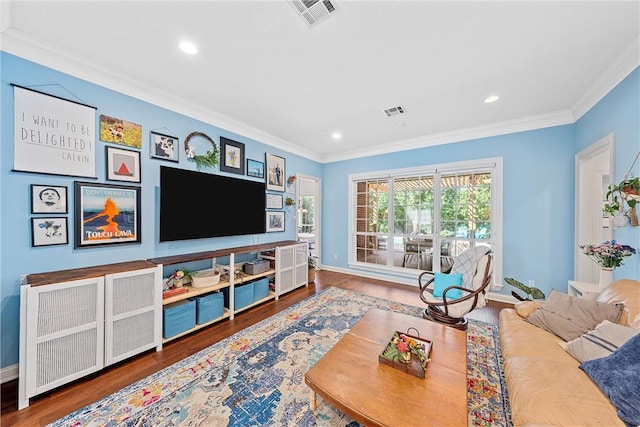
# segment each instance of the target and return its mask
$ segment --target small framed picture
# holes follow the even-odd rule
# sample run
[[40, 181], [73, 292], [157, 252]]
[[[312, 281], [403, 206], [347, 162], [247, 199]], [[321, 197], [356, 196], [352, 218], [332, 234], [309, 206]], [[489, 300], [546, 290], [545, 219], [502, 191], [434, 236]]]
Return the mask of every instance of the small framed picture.
[[267, 181], [267, 190], [278, 191], [285, 192], [285, 181], [286, 171], [284, 158], [273, 154], [266, 153], [265, 157]]
[[283, 207], [283, 196], [282, 194], [278, 194], [266, 193], [266, 209], [282, 209]]
[[48, 246], [55, 245], [61, 245], [68, 244], [68, 226], [67, 217], [42, 217], [38, 218], [31, 218], [32, 226], [32, 247]]
[[31, 214], [48, 213], [68, 214], [67, 193], [67, 186], [50, 186], [46, 185], [32, 184], [31, 187]]
[[141, 125], [124, 120], [105, 115], [100, 115], [100, 139], [103, 141], [128, 146], [128, 147], [140, 149], [142, 145], [142, 127]]
[[285, 211], [275, 211], [273, 212], [266, 212], [266, 232], [280, 232], [285, 230]]
[[244, 175], [245, 173], [245, 144], [231, 140], [224, 137], [220, 137], [221, 156], [220, 163], [220, 171], [229, 172]]
[[75, 248], [81, 248], [102, 245], [132, 243], [141, 243], [141, 210], [140, 187], [84, 182], [76, 182], [74, 191], [75, 233]]
[[247, 175], [250, 176], [258, 178], [264, 178], [264, 163], [251, 159], [247, 159]]
[[141, 183], [141, 177], [140, 152], [108, 146], [106, 147], [107, 167], [107, 179], [114, 181], [123, 181]]
[[179, 161], [179, 138], [151, 131], [150, 134], [150, 158], [153, 158], [177, 162]]

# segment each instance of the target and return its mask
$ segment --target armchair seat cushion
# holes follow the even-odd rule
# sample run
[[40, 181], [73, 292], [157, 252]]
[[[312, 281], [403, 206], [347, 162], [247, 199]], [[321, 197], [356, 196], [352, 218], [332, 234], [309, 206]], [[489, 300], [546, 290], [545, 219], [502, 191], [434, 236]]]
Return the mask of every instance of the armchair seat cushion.
[[[448, 315], [454, 318], [461, 318], [470, 311], [473, 305], [474, 300], [475, 299], [471, 298], [460, 302], [449, 304], [447, 305]], [[425, 292], [423, 294], [423, 300], [428, 303], [435, 304], [442, 303], [443, 299], [442, 298], [434, 297], [431, 293]], [[484, 295], [479, 295], [478, 298], [482, 298], [482, 305], [484, 305]], [[440, 310], [444, 312], [444, 307], [440, 305]], [[463, 295], [469, 293], [463, 292]], [[481, 305], [479, 301], [478, 305]]]

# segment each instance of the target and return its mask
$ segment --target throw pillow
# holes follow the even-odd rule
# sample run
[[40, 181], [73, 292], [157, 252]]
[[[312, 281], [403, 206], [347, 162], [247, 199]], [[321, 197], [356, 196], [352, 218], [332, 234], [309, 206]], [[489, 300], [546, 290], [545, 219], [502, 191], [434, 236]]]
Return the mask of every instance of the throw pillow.
[[548, 299], [535, 311], [527, 317], [527, 321], [558, 336], [566, 341], [572, 340], [595, 328], [600, 323], [605, 320], [617, 323], [623, 308], [622, 304], [611, 304], [573, 297], [557, 291], [552, 290]]
[[640, 335], [636, 335], [609, 356], [584, 362], [580, 366], [609, 398], [617, 410], [617, 414], [627, 425], [636, 426], [640, 425], [640, 386]]
[[610, 355], [622, 345], [634, 336], [640, 333], [640, 330], [605, 320], [594, 329], [577, 338], [566, 343], [565, 350], [580, 362], [601, 358]]
[[[434, 286], [433, 297], [442, 297], [445, 289], [450, 286], [460, 286], [462, 282], [462, 274], [446, 274], [435, 272], [434, 275]], [[446, 294], [447, 299], [456, 299], [462, 297], [462, 291], [459, 289], [450, 289]]]

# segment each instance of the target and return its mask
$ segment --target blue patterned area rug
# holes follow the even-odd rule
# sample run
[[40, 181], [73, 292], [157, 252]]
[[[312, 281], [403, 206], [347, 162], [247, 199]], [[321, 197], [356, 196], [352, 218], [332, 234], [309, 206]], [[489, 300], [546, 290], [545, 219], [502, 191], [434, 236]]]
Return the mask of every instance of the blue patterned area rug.
[[[57, 421], [51, 426], [254, 426], [263, 425], [294, 426], [359, 426], [355, 422], [319, 398], [316, 411], [310, 409], [310, 391], [304, 382], [304, 374], [372, 307], [421, 317], [421, 308], [398, 303], [332, 287], [308, 298], [185, 359]], [[481, 322], [470, 321], [467, 339], [469, 422], [469, 426], [510, 426], [511, 422], [504, 380], [496, 326]], [[399, 425], [409, 425], [411, 420], [399, 420]]]

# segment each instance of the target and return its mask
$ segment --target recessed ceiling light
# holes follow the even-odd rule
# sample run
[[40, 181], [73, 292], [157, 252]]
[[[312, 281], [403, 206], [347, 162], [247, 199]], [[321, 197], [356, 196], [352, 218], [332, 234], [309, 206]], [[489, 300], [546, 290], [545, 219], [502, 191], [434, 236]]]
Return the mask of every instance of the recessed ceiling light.
[[198, 51], [197, 47], [192, 43], [188, 41], [184, 41], [180, 42], [179, 47], [182, 51], [188, 54], [193, 55], [197, 53]]
[[493, 95], [488, 97], [484, 100], [484, 103], [492, 103], [498, 100], [499, 98], [499, 96]]
[[342, 138], [342, 133], [337, 131], [336, 131], [331, 134], [331, 138], [336, 141], [341, 140]]

